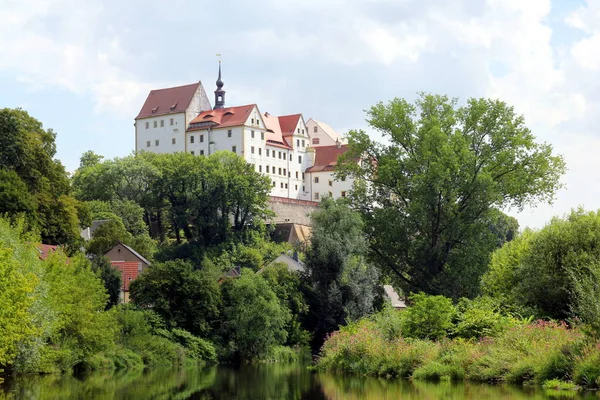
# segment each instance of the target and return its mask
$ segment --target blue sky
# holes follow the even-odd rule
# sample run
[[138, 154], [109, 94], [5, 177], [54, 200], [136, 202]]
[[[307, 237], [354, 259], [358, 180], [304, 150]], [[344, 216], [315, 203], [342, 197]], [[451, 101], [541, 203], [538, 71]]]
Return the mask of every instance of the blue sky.
[[368, 129], [364, 121], [364, 110], [377, 102], [399, 97], [413, 99], [418, 91], [439, 93], [462, 99], [482, 96], [502, 99], [522, 113], [538, 139], [552, 143], [556, 151], [564, 155], [569, 169], [555, 203], [517, 212], [511, 209], [523, 226], [542, 227], [553, 215], [562, 215], [574, 207], [600, 208], [600, 129], [600, 0], [427, 0], [324, 0], [190, 1], [8, 0], [0, 0], [0, 107], [21, 107], [57, 132], [58, 157], [71, 171], [77, 168], [80, 154], [90, 149], [109, 158], [129, 154], [133, 148], [133, 120], [150, 89], [202, 81], [211, 96], [216, 78], [216, 53], [221, 53], [227, 101], [230, 105], [257, 103], [261, 110], [276, 114], [300, 113], [326, 122], [342, 133], [350, 129]]

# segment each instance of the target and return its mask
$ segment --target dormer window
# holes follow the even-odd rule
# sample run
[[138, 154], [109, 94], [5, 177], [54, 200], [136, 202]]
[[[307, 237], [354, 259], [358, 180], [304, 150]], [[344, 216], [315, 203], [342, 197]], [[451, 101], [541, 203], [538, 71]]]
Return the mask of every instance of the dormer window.
[[208, 114], [202, 118], [205, 119], [211, 118], [214, 116], [210, 114]]
[[151, 112], [152, 112], [152, 114], [156, 113], [158, 108], [159, 107], [154, 107], [156, 108], [153, 108]]
[[177, 105], [177, 103], [173, 103], [175, 104], [171, 105], [170, 109], [171, 111], [175, 110], [175, 109]]

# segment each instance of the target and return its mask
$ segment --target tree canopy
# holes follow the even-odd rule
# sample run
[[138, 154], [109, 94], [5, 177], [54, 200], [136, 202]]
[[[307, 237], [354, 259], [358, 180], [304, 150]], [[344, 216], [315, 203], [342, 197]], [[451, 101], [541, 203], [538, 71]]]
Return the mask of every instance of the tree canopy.
[[[475, 295], [478, 281], [501, 237], [509, 238], [505, 233], [498, 236], [498, 229], [493, 228], [495, 218], [501, 228], [507, 222], [497, 221], [499, 211], [512, 206], [517, 209], [543, 201], [551, 201], [560, 184], [559, 179], [565, 169], [562, 157], [553, 154], [551, 145], [536, 142], [523, 117], [501, 101], [484, 99], [469, 99], [465, 105], [459, 107], [456, 101], [443, 96], [423, 94], [412, 104], [403, 99], [394, 99], [387, 104], [379, 103], [367, 111], [369, 125], [381, 134], [389, 143], [375, 143], [364, 131], [350, 131], [349, 136], [349, 150], [339, 171], [340, 176], [353, 175], [365, 183], [356, 187], [353, 193], [354, 205], [362, 214], [366, 223], [372, 259], [392, 275], [405, 292], [422, 291], [433, 294], [447, 294], [455, 298]], [[457, 280], [469, 276], [469, 282]]]

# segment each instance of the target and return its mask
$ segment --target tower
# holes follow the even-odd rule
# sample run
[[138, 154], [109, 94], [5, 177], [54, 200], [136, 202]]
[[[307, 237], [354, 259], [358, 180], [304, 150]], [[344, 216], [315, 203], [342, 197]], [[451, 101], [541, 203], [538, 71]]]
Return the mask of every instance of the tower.
[[215, 93], [215, 102], [214, 109], [224, 108], [225, 102], [225, 90], [222, 89], [224, 84], [221, 78], [221, 60], [219, 60], [219, 67], [218, 78], [216, 82], [217, 88], [214, 93]]

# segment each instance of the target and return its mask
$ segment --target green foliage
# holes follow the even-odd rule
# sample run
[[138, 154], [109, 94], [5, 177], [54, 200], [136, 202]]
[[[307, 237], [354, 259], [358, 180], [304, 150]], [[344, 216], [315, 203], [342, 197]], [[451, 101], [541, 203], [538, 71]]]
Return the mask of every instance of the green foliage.
[[7, 212], [12, 217], [24, 212], [29, 229], [40, 231], [44, 243], [67, 245], [72, 251], [80, 245], [78, 210], [78, 202], [69, 195], [70, 189], [68, 175], [60, 162], [54, 159], [56, 148], [55, 141], [56, 135], [51, 129], [45, 130], [40, 122], [32, 117], [25, 110], [4, 108], [0, 110], [0, 214]]
[[349, 136], [349, 152], [342, 156], [338, 175], [358, 177], [359, 183], [352, 192], [353, 205], [362, 213], [367, 226], [371, 255], [376, 264], [391, 274], [406, 293], [423, 291], [432, 294], [444, 294], [456, 299], [477, 296], [479, 287], [479, 279], [486, 269], [492, 251], [511, 237], [515, 221], [497, 211], [511, 206], [518, 208], [541, 201], [549, 201], [560, 186], [559, 179], [565, 169], [562, 157], [553, 155], [551, 145], [537, 143], [521, 116], [500, 100], [469, 99], [465, 106], [457, 107], [457, 101], [441, 96], [422, 94], [413, 104], [401, 99], [394, 99], [387, 104], [379, 103], [367, 111], [369, 125], [382, 134], [389, 143], [375, 143], [364, 131], [350, 131]]
[[528, 231], [511, 243], [498, 250], [493, 256], [489, 271], [483, 278], [483, 289], [486, 293], [513, 308], [534, 314], [538, 317], [561, 319], [577, 316], [595, 330], [600, 326], [600, 308], [597, 301], [600, 291], [597, 284], [600, 273], [600, 212], [587, 212], [581, 209], [573, 211], [564, 218], [555, 218], [541, 230], [536, 232]]
[[150, 266], [135, 280], [130, 283], [130, 295], [133, 303], [144, 308], [150, 308], [163, 318], [172, 327], [176, 327], [185, 329], [196, 335], [205, 336], [211, 333], [220, 315], [221, 303], [220, 289], [215, 274], [206, 270], [196, 270], [187, 262], [178, 260], [164, 263], [155, 263]]
[[410, 295], [411, 306], [406, 309], [403, 313], [402, 324], [402, 330], [403, 336], [412, 338], [438, 340], [446, 336], [453, 327], [453, 321], [456, 311], [451, 299], [441, 296], [432, 296], [422, 293]]
[[289, 271], [285, 264], [275, 264], [262, 269], [262, 275], [283, 306], [287, 308], [291, 314], [291, 317], [285, 328], [287, 332], [287, 340], [286, 344], [289, 346], [308, 346], [310, 339], [310, 333], [302, 328], [302, 322], [308, 311], [308, 306], [302, 293], [301, 288], [302, 283], [298, 273]]
[[106, 305], [107, 308], [113, 307], [119, 303], [122, 280], [121, 272], [112, 266], [109, 259], [104, 256], [96, 256], [91, 258], [92, 269], [102, 281], [108, 295], [108, 301]]
[[180, 329], [173, 329], [171, 332], [171, 337], [186, 348], [187, 354], [191, 358], [202, 361], [206, 363], [215, 363], [217, 359], [216, 351], [214, 345], [206, 340], [200, 338], [193, 335], [187, 331]]
[[275, 293], [263, 277], [248, 269], [243, 269], [240, 277], [226, 281], [223, 285], [224, 310], [223, 315], [223, 337], [238, 353], [241, 359], [248, 361], [265, 359], [271, 346], [284, 344], [287, 339], [287, 333], [285, 329], [291, 318], [290, 311], [281, 304]]
[[309, 284], [307, 298], [310, 308], [310, 313], [307, 324], [314, 333], [313, 349], [319, 348], [326, 335], [336, 329], [348, 319], [357, 319], [372, 313], [380, 291], [378, 283], [379, 273], [365, 261], [367, 246], [363, 230], [364, 225], [359, 214], [351, 209], [345, 199], [334, 200], [327, 198], [321, 202], [319, 209], [312, 214], [312, 229], [310, 246], [306, 251], [307, 280]]
[[453, 330], [453, 336], [468, 339], [478, 339], [484, 337], [492, 337], [497, 335], [508, 327], [515, 324], [516, 320], [506, 316], [501, 313], [497, 304], [491, 298], [481, 297], [474, 300], [461, 299], [456, 307], [457, 311], [455, 319], [455, 326]]

